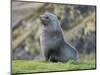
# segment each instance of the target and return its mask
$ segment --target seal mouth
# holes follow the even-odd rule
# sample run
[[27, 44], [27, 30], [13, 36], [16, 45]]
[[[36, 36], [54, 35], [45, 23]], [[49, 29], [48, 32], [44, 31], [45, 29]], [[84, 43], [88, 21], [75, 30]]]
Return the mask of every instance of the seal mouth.
[[40, 16], [40, 20], [43, 25], [47, 25], [48, 23], [48, 19], [46, 18], [42, 15]]

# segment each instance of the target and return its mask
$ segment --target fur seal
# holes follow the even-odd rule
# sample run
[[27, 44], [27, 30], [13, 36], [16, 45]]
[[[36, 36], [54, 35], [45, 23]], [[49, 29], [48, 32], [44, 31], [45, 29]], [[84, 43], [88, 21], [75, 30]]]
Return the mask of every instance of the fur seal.
[[42, 32], [40, 36], [40, 40], [41, 48], [43, 52], [43, 56], [44, 55], [46, 60], [52, 62], [66, 62], [71, 59], [76, 61], [78, 59], [79, 55], [78, 56], [78, 51], [70, 45], [64, 41], [63, 34], [61, 27], [60, 22], [55, 14], [53, 14], [49, 12], [45, 12], [44, 14], [40, 16], [40, 20], [42, 24], [41, 28], [42, 30]]

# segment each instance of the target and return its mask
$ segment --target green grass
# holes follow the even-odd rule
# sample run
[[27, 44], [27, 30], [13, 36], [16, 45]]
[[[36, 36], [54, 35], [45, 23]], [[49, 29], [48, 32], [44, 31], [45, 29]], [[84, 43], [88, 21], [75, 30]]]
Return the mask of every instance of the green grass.
[[14, 60], [16, 61], [12, 61], [12, 73], [25, 73], [29, 72], [27, 73], [32, 72], [41, 72], [54, 71], [58, 71], [67, 70], [65, 71], [69, 70], [73, 70], [88, 69], [95, 69], [96, 68], [95, 63], [95, 61], [91, 60], [92, 61], [87, 61], [81, 62], [83, 61], [77, 62], [70, 61], [66, 63], [59, 63], [61, 62], [57, 63], [53, 63], [42, 61], [27, 60]]

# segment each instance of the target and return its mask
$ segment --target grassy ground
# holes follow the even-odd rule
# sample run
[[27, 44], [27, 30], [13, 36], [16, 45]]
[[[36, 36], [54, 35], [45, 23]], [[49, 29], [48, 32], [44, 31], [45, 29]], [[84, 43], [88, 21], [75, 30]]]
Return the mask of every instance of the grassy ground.
[[74, 70], [89, 69], [95, 69], [96, 68], [95, 63], [96, 62], [92, 60], [90, 61], [86, 61], [82, 62], [84, 61], [76, 62], [70, 61], [66, 63], [59, 63], [61, 62], [57, 63], [50, 63], [43, 61], [39, 61], [29, 60], [25, 61], [27, 60], [14, 60], [16, 61], [12, 61], [12, 73], [25, 73], [29, 72], [27, 73], [32, 72], [40, 72], [55, 71], [61, 71], [66, 70], [66, 71], [70, 70]]

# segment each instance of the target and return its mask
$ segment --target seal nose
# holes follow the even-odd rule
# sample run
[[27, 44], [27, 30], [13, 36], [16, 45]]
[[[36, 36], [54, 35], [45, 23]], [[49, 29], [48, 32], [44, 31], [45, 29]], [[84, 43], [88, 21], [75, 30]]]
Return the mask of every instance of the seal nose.
[[43, 15], [40, 15], [40, 20], [42, 20], [43, 19]]

